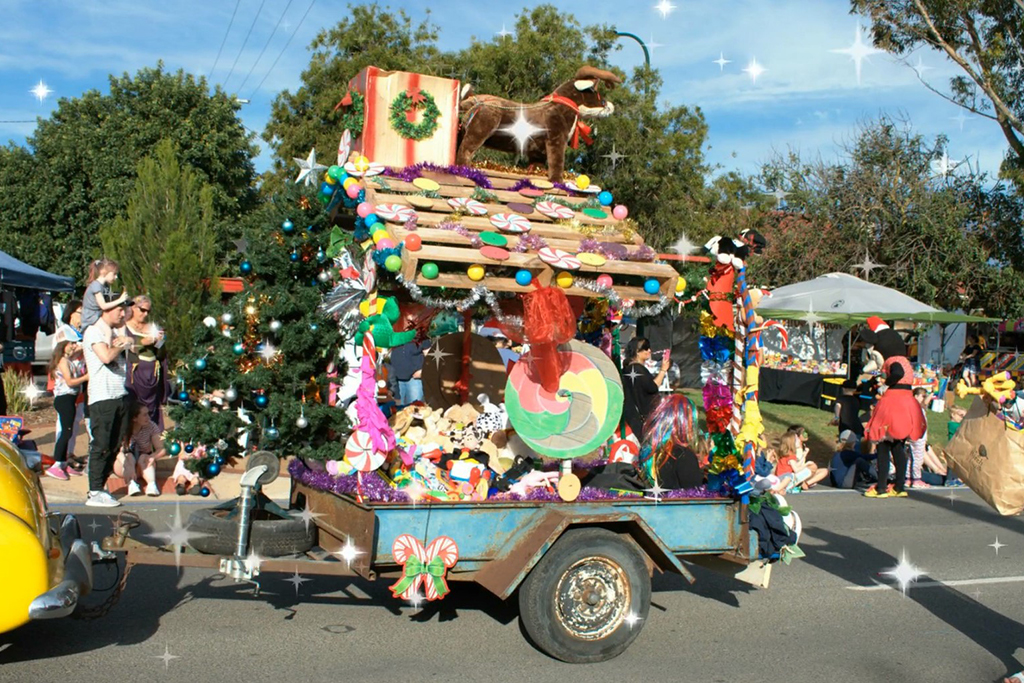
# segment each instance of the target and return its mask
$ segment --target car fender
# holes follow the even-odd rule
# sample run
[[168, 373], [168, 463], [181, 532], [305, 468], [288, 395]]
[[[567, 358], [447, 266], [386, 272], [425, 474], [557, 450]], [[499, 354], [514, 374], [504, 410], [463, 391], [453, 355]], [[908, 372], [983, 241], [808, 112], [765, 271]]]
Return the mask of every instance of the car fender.
[[[51, 587], [51, 572], [50, 559], [35, 531], [21, 518], [5, 510], [0, 510], [0, 633], [16, 628], [29, 620], [29, 606], [33, 600]], [[54, 557], [54, 563], [60, 559]]]

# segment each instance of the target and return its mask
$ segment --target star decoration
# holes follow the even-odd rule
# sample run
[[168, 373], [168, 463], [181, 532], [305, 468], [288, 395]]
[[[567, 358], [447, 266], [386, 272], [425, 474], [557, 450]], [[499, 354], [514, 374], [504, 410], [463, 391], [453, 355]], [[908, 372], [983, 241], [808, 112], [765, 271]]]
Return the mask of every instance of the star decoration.
[[29, 92], [33, 94], [41, 104], [53, 91], [41, 80]]
[[752, 83], [756, 85], [757, 78], [767, 71], [767, 69], [757, 62], [756, 58], [752, 58], [746, 67], [742, 71], [750, 76]]
[[307, 186], [314, 187], [318, 185], [320, 171], [328, 169], [324, 165], [317, 163], [315, 148], [312, 148], [306, 159], [295, 157], [293, 158], [299, 167], [299, 174], [294, 181], [297, 183], [304, 182]]
[[853, 265], [853, 268], [863, 271], [865, 280], [869, 280], [871, 271], [874, 269], [886, 267], [881, 264], [876, 263], [872, 261], [869, 254], [865, 251], [865, 258], [863, 262]]
[[660, 502], [662, 494], [668, 490], [661, 487], [657, 480], [652, 488], [644, 489], [644, 491], [650, 493], [654, 499], [656, 503]]
[[323, 515], [323, 513], [316, 513], [312, 512], [307, 501], [306, 508], [302, 511], [290, 511], [289, 514], [294, 517], [304, 520], [306, 530], [308, 531], [310, 522]]
[[1003, 544], [998, 541], [998, 537], [996, 537], [994, 544], [989, 544], [989, 547], [993, 547], [995, 551], [997, 556], [998, 556], [999, 551], [1002, 547], [1006, 547], [1006, 544]]
[[630, 378], [631, 383], [635, 383], [635, 379], [643, 375], [639, 374], [634, 367], [630, 367], [630, 372], [625, 374], [624, 376]]
[[232, 241], [235, 246], [238, 253], [243, 254], [247, 253], [249, 245], [248, 240], [244, 239], [238, 239]]
[[920, 56], [918, 56], [917, 64], [912, 67], [917, 74], [919, 79], [923, 80], [923, 76], [924, 72], [933, 68], [925, 65], [923, 63]]
[[661, 0], [658, 4], [654, 6], [654, 9], [660, 13], [661, 13], [663, 19], [667, 18], [667, 16], [673, 12], [677, 7], [668, 0]]
[[803, 320], [812, 326], [816, 323], [820, 322], [824, 319], [815, 313], [813, 309], [813, 303], [809, 307], [808, 312], [802, 316], [802, 320]]
[[833, 49], [830, 52], [842, 54], [847, 54], [855, 64], [856, 79], [858, 87], [861, 83], [862, 62], [871, 55], [883, 52], [883, 51], [863, 42], [862, 36], [861, 25], [857, 22], [855, 30], [855, 38], [853, 44], [847, 48]]
[[619, 154], [613, 142], [613, 148], [612, 152], [608, 154], [602, 155], [602, 157], [610, 160], [612, 165], [612, 170], [614, 171], [616, 167], [618, 162], [622, 159], [627, 158], [627, 155]]
[[277, 348], [271, 343], [266, 341], [262, 344], [262, 348], [259, 352], [264, 361], [268, 363], [272, 362], [279, 352]]
[[516, 141], [519, 155], [523, 157], [526, 146], [531, 138], [544, 131], [544, 129], [536, 126], [526, 119], [524, 109], [520, 108], [516, 119], [514, 123], [501, 129], [502, 132], [513, 137]]
[[180, 558], [183, 548], [189, 544], [190, 540], [206, 537], [208, 534], [197, 532], [193, 532], [189, 530], [189, 525], [182, 525], [180, 511], [180, 504], [176, 503], [174, 520], [173, 524], [169, 524], [169, 531], [149, 534], [149, 536], [165, 540], [167, 544], [173, 546], [176, 567], [180, 570]]
[[624, 618], [625, 623], [629, 626], [631, 631], [635, 624], [643, 619], [638, 615], [631, 611]]
[[441, 363], [444, 359], [452, 354], [442, 351], [438, 346], [434, 345], [429, 350], [424, 353], [424, 356], [434, 359], [436, 366], [439, 370]]
[[244, 559], [243, 563], [247, 572], [254, 574], [258, 574], [265, 558], [261, 557], [255, 550], [251, 550], [249, 555]]
[[363, 552], [359, 550], [351, 543], [351, 539], [347, 537], [345, 545], [332, 553], [346, 562], [349, 567], [351, 566], [351, 562], [359, 555], [363, 554]]
[[905, 549], [901, 553], [900, 561], [896, 566], [889, 570], [882, 572], [882, 575], [889, 576], [895, 579], [899, 585], [902, 593], [905, 595], [910, 584], [916, 582], [918, 578], [925, 573], [907, 560]]
[[712, 63], [719, 65], [721, 73], [724, 69], [725, 65], [732, 62], [732, 60], [728, 60], [724, 58], [724, 53], [720, 52], [720, 56], [717, 60], [713, 60]]
[[296, 567], [294, 574], [290, 577], [283, 581], [293, 584], [295, 589], [296, 596], [298, 595], [301, 584], [305, 582], [311, 581], [311, 579], [305, 578], [301, 576], [298, 572]]
[[179, 656], [170, 654], [169, 650], [169, 646], [165, 644], [165, 651], [163, 655], [157, 655], [152, 657], [163, 660], [165, 665], [165, 669], [169, 668], [169, 662], [174, 659], [181, 657]]
[[779, 189], [775, 189], [769, 192], [765, 192], [766, 195], [773, 196], [776, 200], [776, 204], [777, 208], [781, 206], [782, 202], [792, 193]]
[[503, 22], [501, 31], [497, 32], [496, 31], [496, 35], [503, 39], [513, 35], [513, 32], [507, 30], [505, 25]]

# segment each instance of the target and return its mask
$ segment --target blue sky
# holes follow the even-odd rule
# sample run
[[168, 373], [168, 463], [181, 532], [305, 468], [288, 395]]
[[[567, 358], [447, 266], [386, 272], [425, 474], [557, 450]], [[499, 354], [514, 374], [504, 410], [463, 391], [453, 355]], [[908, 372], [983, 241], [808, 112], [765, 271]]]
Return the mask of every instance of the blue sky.
[[[753, 172], [776, 151], [796, 149], [804, 154], [835, 158], [838, 144], [850, 139], [858, 123], [884, 112], [905, 115], [924, 135], [948, 134], [950, 159], [967, 159], [994, 174], [1006, 145], [994, 122], [967, 114], [925, 88], [912, 65], [923, 64], [925, 80], [942, 89], [957, 69], [939, 53], [921, 49], [904, 63], [880, 52], [863, 59], [859, 84], [851, 55], [832, 51], [853, 45], [859, 20], [867, 43], [867, 23], [848, 13], [848, 3], [841, 0], [671, 0], [663, 13], [654, 6], [660, 0], [592, 0], [584, 3], [561, 0], [552, 3], [586, 23], [603, 23], [640, 36], [652, 47], [652, 62], [664, 76], [663, 101], [702, 107], [709, 125], [707, 159], [727, 169]], [[263, 131], [273, 97], [282, 89], [296, 89], [309, 57], [308, 46], [317, 31], [334, 25], [348, 13], [346, 0], [298, 0], [239, 0], [233, 23], [236, 0], [77, 0], [0, 0], [0, 142], [23, 144], [34, 129], [36, 117], [49, 115], [60, 97], [75, 97], [92, 88], [106, 92], [108, 73], [134, 72], [162, 59], [169, 70], [182, 69], [205, 76], [251, 102], [240, 111], [247, 128]], [[388, 4], [421, 19], [429, 7], [444, 50], [468, 45], [471, 37], [494, 40], [498, 31], [514, 28], [516, 13], [541, 2], [501, 3], [483, 0], [446, 0], [439, 2], [400, 0]], [[637, 44], [624, 39], [612, 62], [627, 70], [643, 61]], [[754, 60], [766, 70], [755, 81], [744, 70]], [[32, 91], [41, 80], [53, 92], [40, 101]], [[265, 149], [257, 160], [257, 170], [264, 170], [271, 162]], [[716, 64], [721, 55], [731, 63]]]

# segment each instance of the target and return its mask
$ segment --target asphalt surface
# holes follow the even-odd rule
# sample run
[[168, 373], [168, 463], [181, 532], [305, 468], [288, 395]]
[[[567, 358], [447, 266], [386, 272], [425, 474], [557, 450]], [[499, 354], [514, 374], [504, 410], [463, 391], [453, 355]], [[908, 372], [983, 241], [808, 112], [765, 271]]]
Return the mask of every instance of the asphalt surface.
[[[871, 500], [846, 492], [805, 493], [789, 500], [803, 517], [805, 559], [774, 568], [771, 588], [761, 591], [698, 568], [693, 587], [676, 576], [657, 576], [651, 612], [637, 641], [618, 659], [595, 665], [568, 665], [553, 660], [531, 647], [520, 630], [515, 605], [502, 603], [476, 587], [456, 583], [446, 600], [417, 610], [390, 597], [386, 584], [317, 577], [296, 587], [282, 575], [262, 575], [263, 595], [253, 599], [251, 589], [200, 571], [142, 567], [133, 570], [124, 597], [103, 620], [88, 622], [71, 619], [36, 623], [0, 636], [0, 681], [296, 681], [583, 681], [807, 682], [814, 681], [991, 681], [1024, 667], [1024, 525], [1019, 518], [1001, 518], [968, 490], [911, 493], [910, 500]], [[893, 567], [903, 552], [925, 574], [903, 594], [881, 573]], [[174, 505], [144, 502], [134, 507], [155, 530], [163, 529], [174, 513]], [[92, 531], [93, 508], [65, 508], [81, 515], [86, 536], [97, 537], [110, 527], [102, 516]], [[113, 577], [99, 569], [96, 583], [101, 586]]]

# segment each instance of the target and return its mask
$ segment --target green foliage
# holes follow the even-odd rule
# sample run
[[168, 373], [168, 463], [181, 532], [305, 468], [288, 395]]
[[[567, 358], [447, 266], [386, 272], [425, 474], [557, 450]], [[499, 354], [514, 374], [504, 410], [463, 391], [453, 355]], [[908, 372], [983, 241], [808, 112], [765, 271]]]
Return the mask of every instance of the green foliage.
[[157, 144], [152, 156], [144, 158], [138, 165], [135, 185], [130, 195], [126, 212], [105, 225], [100, 230], [104, 253], [118, 261], [121, 269], [120, 276], [130, 295], [149, 294], [154, 308], [152, 318], [160, 320], [167, 335], [167, 348], [171, 358], [180, 358], [191, 346], [192, 330], [200, 319], [218, 269], [214, 256], [217, 252], [213, 216], [213, 191], [190, 166], [179, 164], [177, 151], [169, 139]]
[[33, 408], [24, 390], [31, 385], [31, 378], [11, 368], [6, 368], [0, 375], [0, 379], [3, 383], [7, 404], [7, 414], [14, 416], [24, 416]]
[[[9, 146], [0, 152], [0, 243], [15, 256], [65, 274], [84, 275], [84, 265], [99, 252], [99, 226], [110, 222], [123, 213], [135, 181], [137, 163], [152, 152], [159, 141], [169, 139], [177, 146], [179, 162], [190, 165], [211, 188], [214, 216], [220, 221], [252, 209], [257, 199], [252, 161], [257, 151], [236, 114], [239, 105], [219, 89], [210, 94], [206, 81], [181, 72], [167, 74], [160, 63], [156, 68], [144, 68], [133, 76], [110, 77], [110, 93], [91, 90], [76, 98], [62, 99], [50, 118], [41, 120], [27, 150]], [[217, 230], [230, 230], [227, 220]]]
[[[187, 406], [175, 406], [170, 413], [176, 423], [172, 439], [211, 446], [222, 438], [234, 449], [236, 430], [248, 430], [250, 447], [272, 450], [283, 456], [295, 455], [322, 460], [340, 456], [342, 446], [337, 440], [349, 428], [343, 411], [327, 405], [331, 369], [336, 369], [342, 340], [334, 323], [320, 315], [318, 308], [329, 285], [321, 284], [317, 275], [331, 267], [330, 260], [318, 258], [318, 252], [329, 249], [331, 237], [330, 219], [321, 209], [314, 188], [304, 202], [303, 188], [290, 184], [247, 219], [243, 232], [247, 244], [244, 253], [234, 254], [234, 270], [244, 260], [252, 264], [252, 274], [246, 278], [244, 291], [223, 303], [217, 302], [208, 307], [206, 322], [215, 324], [197, 326], [191, 339], [193, 349], [175, 371], [175, 387], [184, 386], [192, 397]], [[229, 387], [237, 390], [238, 400], [219, 407], [217, 403]], [[278, 352], [268, 361], [259, 353], [269, 345]], [[265, 408], [259, 408], [255, 400], [261, 392], [270, 400]], [[295, 229], [287, 235], [281, 228], [286, 219], [292, 221]], [[271, 425], [281, 433], [276, 441], [266, 435]], [[310, 424], [303, 429], [295, 424], [303, 413]], [[236, 411], [243, 407], [251, 423], [245, 424]], [[206, 368], [200, 371], [194, 364], [198, 358], [206, 358]], [[213, 394], [212, 408], [203, 407], [201, 400]], [[237, 356], [233, 346], [243, 344], [244, 352]], [[281, 327], [276, 331], [270, 326], [276, 321]], [[224, 323], [226, 313], [231, 322]]]
[[[936, 174], [932, 164], [940, 155], [946, 141], [940, 137], [930, 144], [905, 123], [884, 117], [863, 127], [840, 162], [806, 162], [796, 153], [778, 157], [764, 167], [760, 175], [763, 186], [791, 191], [786, 203], [796, 211], [764, 214], [759, 227], [770, 243], [763, 257], [751, 260], [752, 276], [774, 284], [791, 283], [834, 271], [864, 274], [854, 268], [867, 257], [885, 266], [870, 273], [870, 279], [942, 308], [984, 309], [990, 315], [1015, 315], [1024, 311], [1021, 298], [1024, 264], [1019, 260], [1020, 218], [1024, 209], [1019, 199], [999, 187], [989, 188], [987, 176], [970, 168], [944, 177]], [[1014, 230], [1019, 234], [1011, 247], [1002, 244]]]
[[1020, 39], [1024, 4], [1018, 0], [851, 0], [851, 12], [870, 15], [875, 45], [897, 55], [905, 55], [925, 45], [942, 51], [962, 70], [961, 74], [950, 79], [948, 92], [940, 94], [959, 105], [994, 121], [1000, 128], [1010, 147], [1003, 166], [1003, 174], [1012, 180], [1018, 189], [1024, 186], [1024, 62]]

